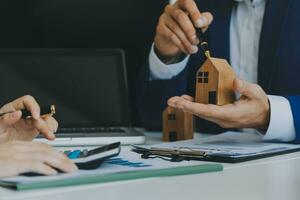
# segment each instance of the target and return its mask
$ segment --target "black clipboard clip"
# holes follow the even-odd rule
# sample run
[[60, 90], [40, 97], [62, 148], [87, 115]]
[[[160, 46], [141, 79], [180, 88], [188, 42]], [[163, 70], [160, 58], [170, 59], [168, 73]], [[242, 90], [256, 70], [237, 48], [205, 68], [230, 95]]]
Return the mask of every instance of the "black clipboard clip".
[[151, 159], [158, 158], [169, 161], [174, 162], [179, 162], [185, 160], [201, 160], [206, 157], [208, 156], [206, 152], [187, 148], [178, 148], [174, 149], [168, 148], [157, 148], [155, 147], [147, 148], [136, 146], [133, 145], [131, 151], [132, 151], [142, 155], [140, 156], [145, 159]]

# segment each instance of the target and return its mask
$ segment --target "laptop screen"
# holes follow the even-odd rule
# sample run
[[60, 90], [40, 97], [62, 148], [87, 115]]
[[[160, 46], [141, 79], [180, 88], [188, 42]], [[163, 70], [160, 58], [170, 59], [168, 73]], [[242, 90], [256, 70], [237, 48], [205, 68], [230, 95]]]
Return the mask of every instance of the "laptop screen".
[[49, 50], [42, 49], [28, 50], [30, 49], [6, 50], [1, 49], [0, 52], [0, 72], [1, 76], [0, 83], [0, 103], [1, 105], [23, 95], [28, 94], [34, 96], [41, 105], [48, 105], [55, 104], [57, 112], [55, 116], [61, 127], [102, 126], [130, 126], [130, 118], [128, 96], [124, 58], [121, 50], [79, 50], [74, 49], [58, 50], [53, 49]]

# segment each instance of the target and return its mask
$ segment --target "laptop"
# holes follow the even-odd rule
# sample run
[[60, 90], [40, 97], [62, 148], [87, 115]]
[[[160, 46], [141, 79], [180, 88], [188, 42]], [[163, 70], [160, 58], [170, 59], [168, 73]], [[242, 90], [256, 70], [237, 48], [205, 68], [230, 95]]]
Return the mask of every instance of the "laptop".
[[101, 145], [116, 142], [120, 142], [123, 144], [141, 144], [145, 142], [145, 136], [138, 129], [131, 127], [131, 120], [128, 89], [124, 54], [122, 50], [118, 49], [0, 49], [0, 72], [1, 76], [0, 83], [0, 104], [2, 105], [23, 95], [28, 94], [33, 95], [41, 105], [50, 105], [54, 104], [56, 107], [56, 113], [55, 117], [59, 123], [59, 128], [56, 134], [57, 139], [50, 142], [40, 136], [35, 140], [46, 142], [55, 146], [88, 146]]

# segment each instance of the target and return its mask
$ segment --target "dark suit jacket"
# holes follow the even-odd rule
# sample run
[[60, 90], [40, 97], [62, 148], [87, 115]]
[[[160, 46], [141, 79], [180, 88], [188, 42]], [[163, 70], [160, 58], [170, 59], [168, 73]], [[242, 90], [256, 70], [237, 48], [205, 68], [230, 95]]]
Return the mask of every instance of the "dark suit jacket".
[[[295, 142], [300, 142], [300, 11], [300, 1], [296, 0], [267, 0], [266, 9], [262, 29], [260, 42], [258, 72], [258, 83], [268, 94], [285, 96], [289, 101], [292, 109], [297, 135]], [[200, 52], [191, 56], [187, 66], [180, 74], [169, 80], [155, 80], [149, 81], [149, 67], [147, 63], [141, 70], [138, 82], [138, 99], [139, 113], [144, 126], [150, 129], [161, 129], [161, 114], [166, 105], [168, 98], [176, 95], [189, 94], [194, 96], [195, 90], [195, 79], [196, 71], [204, 61], [204, 56]], [[229, 47], [230, 25], [231, 12], [235, 2], [231, 0], [199, 0], [197, 2], [201, 11], [209, 11], [214, 15], [214, 20], [207, 32], [204, 34], [209, 43], [211, 51], [214, 57], [225, 58], [229, 61], [230, 55]], [[203, 120], [197, 119], [197, 129], [200, 131], [210, 132], [214, 133], [224, 131], [216, 125]]]

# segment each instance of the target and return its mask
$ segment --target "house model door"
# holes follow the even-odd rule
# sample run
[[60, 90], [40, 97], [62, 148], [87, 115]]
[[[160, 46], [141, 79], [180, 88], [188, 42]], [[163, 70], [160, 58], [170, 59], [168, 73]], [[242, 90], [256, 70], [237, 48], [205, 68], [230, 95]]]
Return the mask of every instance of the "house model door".
[[216, 104], [217, 100], [216, 102], [216, 91], [209, 91], [208, 100], [209, 104]]

